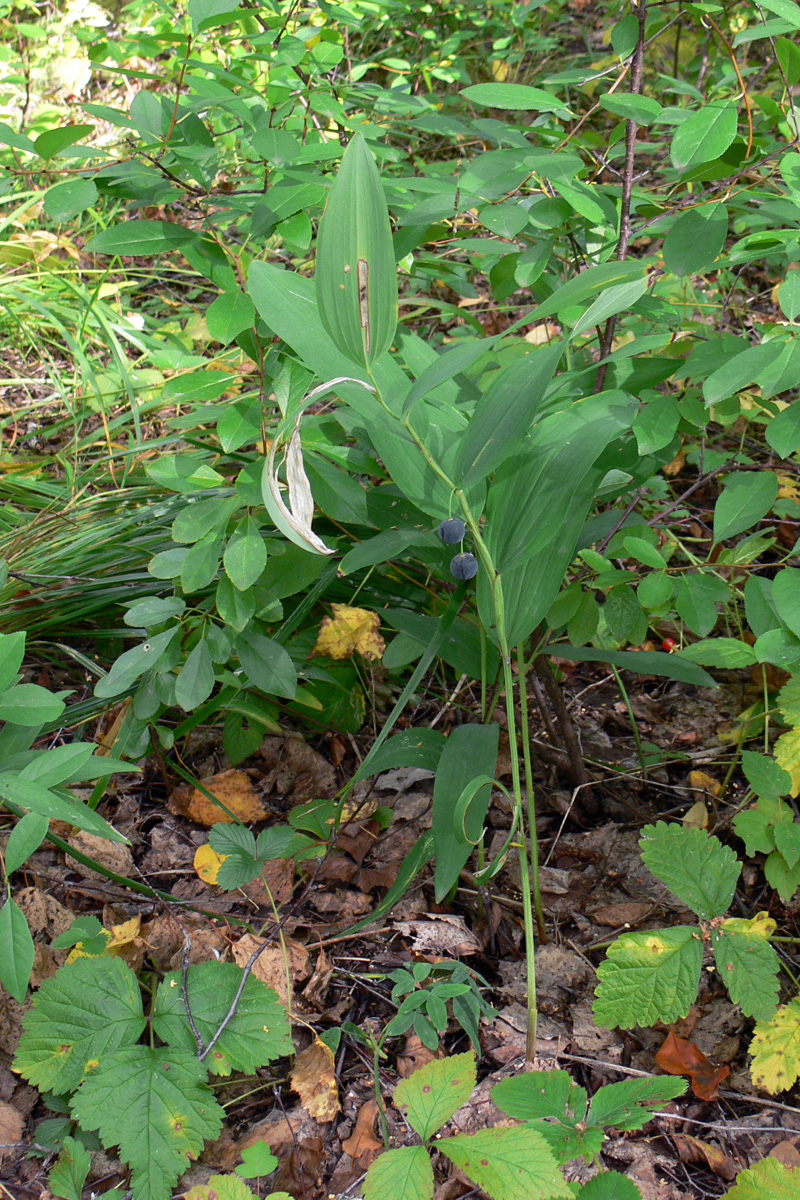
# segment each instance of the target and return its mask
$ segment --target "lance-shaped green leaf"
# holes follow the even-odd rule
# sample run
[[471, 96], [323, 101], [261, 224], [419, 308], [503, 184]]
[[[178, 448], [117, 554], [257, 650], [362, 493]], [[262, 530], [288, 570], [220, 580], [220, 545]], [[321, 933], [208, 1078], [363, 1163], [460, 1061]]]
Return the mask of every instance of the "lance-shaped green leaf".
[[396, 266], [387, 207], [375, 161], [362, 135], [357, 133], [350, 142], [331, 190], [318, 235], [316, 278], [317, 299], [322, 322], [338, 349], [360, 364], [369, 366], [390, 347], [397, 323], [397, 289]]

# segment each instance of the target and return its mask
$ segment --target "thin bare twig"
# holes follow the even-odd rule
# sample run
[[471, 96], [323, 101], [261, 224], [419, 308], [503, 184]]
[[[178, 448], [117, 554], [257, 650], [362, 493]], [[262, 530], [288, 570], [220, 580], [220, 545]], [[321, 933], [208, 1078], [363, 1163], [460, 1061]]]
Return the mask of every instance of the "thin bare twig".
[[187, 983], [191, 949], [191, 940], [187, 932], [183, 929], [184, 945], [181, 961], [181, 969], [182, 975], [181, 990], [184, 1006], [189, 1024], [196, 1041], [198, 1058], [202, 1059], [206, 1053], [201, 1035], [197, 1029], [189, 1004]]

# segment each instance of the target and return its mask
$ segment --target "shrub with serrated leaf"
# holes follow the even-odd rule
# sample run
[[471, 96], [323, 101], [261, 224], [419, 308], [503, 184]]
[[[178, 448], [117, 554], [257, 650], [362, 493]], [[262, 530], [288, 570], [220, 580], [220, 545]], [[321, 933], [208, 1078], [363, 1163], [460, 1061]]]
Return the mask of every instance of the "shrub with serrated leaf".
[[[434, 1147], [493, 1200], [566, 1200], [576, 1195], [565, 1181], [557, 1167], [582, 1155], [589, 1161], [597, 1157], [604, 1138], [603, 1127], [612, 1126], [623, 1131], [642, 1128], [652, 1112], [684, 1091], [685, 1083], [671, 1079], [632, 1080], [600, 1089], [588, 1106], [586, 1091], [574, 1085], [566, 1071], [532, 1073], [503, 1081], [492, 1089], [492, 1100], [505, 1112], [523, 1124], [490, 1128], [472, 1134], [437, 1139]], [[434, 1180], [428, 1144], [470, 1097], [476, 1082], [474, 1054], [470, 1052], [432, 1061], [399, 1083], [393, 1100], [423, 1144], [388, 1150], [373, 1163], [364, 1182], [364, 1200], [433, 1200]], [[582, 1186], [577, 1195], [580, 1200], [642, 1200], [636, 1184], [615, 1172], [606, 1171]]]
[[599, 968], [594, 1013], [599, 1023], [613, 1028], [672, 1022], [686, 1015], [697, 994], [705, 946], [711, 950], [718, 971], [734, 1003], [738, 1003], [745, 1015], [766, 1021], [776, 1012], [779, 960], [768, 940], [776, 924], [763, 913], [751, 920], [724, 918], [734, 893], [742, 866], [733, 851], [702, 830], [662, 822], [644, 828], [640, 841], [644, 862], [661, 882], [699, 918], [699, 924], [623, 934], [609, 948], [607, 959]]
[[168, 975], [158, 986], [153, 1003], [152, 1030], [166, 1045], [142, 1045], [139, 1040], [147, 1024], [137, 977], [120, 958], [80, 958], [43, 983], [24, 1019], [24, 1028], [14, 1065], [23, 1077], [40, 1088], [69, 1096], [70, 1113], [83, 1129], [96, 1131], [105, 1146], [118, 1146], [121, 1159], [131, 1167], [133, 1200], [166, 1200], [178, 1178], [198, 1156], [206, 1140], [218, 1136], [224, 1114], [207, 1083], [208, 1072], [225, 1075], [234, 1070], [251, 1071], [293, 1050], [288, 1021], [275, 993], [251, 975], [246, 980], [233, 1015], [213, 1043], [242, 985], [242, 971], [234, 965], [211, 962], [188, 967], [185, 996], [203, 1047], [199, 1048], [188, 1018], [179, 973]]

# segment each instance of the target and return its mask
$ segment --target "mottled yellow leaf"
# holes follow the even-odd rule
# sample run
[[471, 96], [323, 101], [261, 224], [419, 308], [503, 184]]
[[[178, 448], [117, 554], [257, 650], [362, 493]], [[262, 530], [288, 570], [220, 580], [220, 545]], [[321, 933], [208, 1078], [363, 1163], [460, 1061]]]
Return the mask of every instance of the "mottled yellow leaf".
[[216, 885], [218, 873], [221, 864], [227, 856], [220, 855], [208, 844], [199, 846], [195, 854], [193, 862], [194, 868], [200, 879], [209, 884]]
[[800, 1171], [787, 1167], [776, 1158], [768, 1157], [740, 1172], [732, 1189], [726, 1193], [726, 1200], [795, 1200], [800, 1193]]
[[385, 649], [385, 643], [378, 631], [380, 624], [378, 615], [373, 612], [340, 604], [332, 604], [333, 616], [323, 620], [313, 654], [324, 655], [336, 660], [342, 660], [351, 657], [355, 652], [371, 660], [381, 659]]
[[141, 918], [137, 916], [119, 925], [112, 925], [111, 935], [107, 948], [107, 953], [114, 955], [120, 954], [121, 950], [135, 942], [140, 937]]
[[335, 1059], [333, 1053], [327, 1045], [315, 1036], [314, 1041], [296, 1057], [291, 1073], [291, 1084], [293, 1089], [299, 1096], [304, 1107], [316, 1121], [326, 1123], [334, 1120], [340, 1110], [335, 1072]]
[[776, 762], [790, 775], [792, 783], [790, 791], [791, 797], [796, 797], [800, 791], [800, 727], [787, 730], [776, 742], [774, 748], [774, 755]]
[[752, 1057], [751, 1076], [754, 1084], [774, 1094], [792, 1087], [800, 1075], [800, 996], [787, 1004], [780, 1007], [770, 1021], [756, 1023], [750, 1051]]
[[777, 698], [778, 707], [787, 722], [792, 725], [800, 725], [800, 676], [792, 676], [781, 689]]
[[690, 786], [697, 791], [709, 793], [715, 797], [719, 796], [721, 789], [721, 783], [712, 776], [703, 771], [698, 770], [694, 770], [689, 773], [689, 778]]
[[777, 922], [765, 912], [761, 912], [751, 919], [729, 918], [723, 921], [721, 928], [733, 933], [740, 933], [747, 936], [756, 936], [766, 940], [774, 934], [777, 927]]

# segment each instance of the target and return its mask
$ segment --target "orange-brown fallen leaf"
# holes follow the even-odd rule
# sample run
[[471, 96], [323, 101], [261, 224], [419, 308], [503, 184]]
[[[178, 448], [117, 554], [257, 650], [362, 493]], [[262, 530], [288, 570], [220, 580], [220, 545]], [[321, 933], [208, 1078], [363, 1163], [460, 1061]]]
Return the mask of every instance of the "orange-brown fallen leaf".
[[690, 1078], [693, 1092], [699, 1099], [710, 1101], [717, 1098], [720, 1084], [730, 1073], [730, 1068], [726, 1065], [715, 1067], [693, 1042], [677, 1036], [671, 1029], [656, 1056], [656, 1064], [666, 1073]]
[[697, 1163], [706, 1167], [714, 1174], [727, 1181], [732, 1181], [738, 1173], [738, 1169], [732, 1158], [719, 1149], [688, 1134], [678, 1133], [671, 1136], [680, 1160], [685, 1163]]
[[[243, 823], [251, 823], [263, 820], [267, 814], [264, 804], [247, 775], [240, 770], [227, 770], [203, 781], [203, 787]], [[187, 787], [177, 787], [170, 796], [167, 804], [170, 812], [183, 816], [207, 828], [219, 823], [232, 823], [234, 818], [213, 802], [201, 791]]]
[[333, 617], [323, 619], [313, 654], [326, 656], [336, 660], [346, 659], [357, 653], [368, 659], [379, 660], [385, 651], [385, 643], [379, 632], [380, 620], [375, 612], [340, 604], [332, 604]]
[[377, 1102], [373, 1099], [366, 1102], [359, 1111], [352, 1135], [342, 1142], [342, 1151], [349, 1155], [357, 1169], [361, 1171], [366, 1170], [371, 1163], [384, 1149], [382, 1143], [375, 1138], [374, 1128], [378, 1110]]
[[315, 1035], [314, 1041], [304, 1050], [297, 1055], [290, 1076], [292, 1089], [298, 1094], [304, 1107], [311, 1116], [320, 1123], [331, 1122], [341, 1110], [335, 1075], [335, 1062], [333, 1051]]

